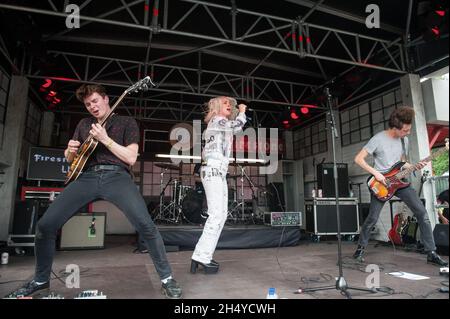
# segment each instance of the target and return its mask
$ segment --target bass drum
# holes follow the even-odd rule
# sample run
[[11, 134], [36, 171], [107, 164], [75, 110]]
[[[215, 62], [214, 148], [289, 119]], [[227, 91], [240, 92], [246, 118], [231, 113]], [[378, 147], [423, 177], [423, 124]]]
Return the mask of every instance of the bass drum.
[[207, 218], [208, 218], [206, 206], [206, 197], [203, 188], [195, 188], [197, 189], [192, 189], [187, 192], [183, 199], [182, 204], [182, 210], [183, 216], [186, 221], [191, 224], [204, 224]]

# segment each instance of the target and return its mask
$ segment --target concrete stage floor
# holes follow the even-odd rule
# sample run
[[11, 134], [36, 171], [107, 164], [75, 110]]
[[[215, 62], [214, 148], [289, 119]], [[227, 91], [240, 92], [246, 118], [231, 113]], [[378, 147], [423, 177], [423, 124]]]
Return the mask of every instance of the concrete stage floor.
[[[275, 287], [280, 298], [295, 299], [340, 299], [345, 298], [335, 289], [305, 294], [293, 294], [300, 287], [310, 287], [326, 285], [333, 285], [338, 274], [337, 259], [337, 240], [331, 240], [314, 243], [305, 239], [300, 241], [298, 246], [277, 248], [226, 250], [217, 250], [214, 259], [220, 262], [220, 272], [215, 275], [206, 275], [201, 272], [190, 274], [189, 270], [192, 251], [184, 251], [168, 252], [168, 257], [173, 269], [175, 279], [182, 285], [184, 299], [265, 299], [268, 287]], [[57, 278], [51, 281], [51, 291], [71, 299], [82, 290], [97, 289], [107, 295], [108, 299], [136, 299], [147, 298], [152, 299], [163, 298], [160, 289], [161, 284], [153, 265], [147, 254], [133, 253], [135, 238], [128, 236], [107, 236], [104, 250], [57, 251], [53, 271], [64, 279], [66, 264], [79, 264], [81, 275], [80, 289], [68, 289]], [[352, 298], [385, 299], [393, 299], [430, 298], [449, 299], [449, 293], [441, 293], [437, 290], [449, 279], [439, 275], [439, 267], [427, 264], [425, 255], [401, 250], [394, 251], [392, 247], [371, 243], [368, 248], [365, 264], [377, 264], [380, 268], [380, 285], [389, 287], [395, 290], [394, 295], [380, 292], [375, 294], [351, 290]], [[22, 284], [21, 280], [29, 279], [34, 273], [34, 256], [10, 256], [9, 265], [0, 265], [0, 295], [4, 296]], [[356, 247], [355, 242], [343, 242], [342, 248], [344, 259], [344, 276], [348, 284], [357, 287], [365, 287], [366, 278], [370, 274], [363, 272], [366, 265], [357, 265], [349, 258]], [[429, 277], [429, 279], [415, 281], [391, 276], [386, 273], [396, 271], [408, 272]]]

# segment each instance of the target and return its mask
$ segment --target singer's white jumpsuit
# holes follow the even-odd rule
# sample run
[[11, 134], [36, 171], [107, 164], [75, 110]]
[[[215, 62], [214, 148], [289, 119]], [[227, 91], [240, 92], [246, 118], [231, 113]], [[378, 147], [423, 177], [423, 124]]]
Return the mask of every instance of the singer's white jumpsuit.
[[239, 113], [235, 120], [229, 120], [224, 117], [218, 116], [213, 117], [208, 124], [205, 134], [205, 146], [203, 152], [203, 159], [206, 164], [201, 169], [201, 178], [206, 194], [209, 216], [204, 226], [203, 232], [197, 244], [191, 259], [206, 264], [210, 263], [222, 230], [227, 218], [228, 208], [228, 189], [226, 177], [233, 140], [233, 134], [241, 131], [246, 122], [246, 118], [245, 113]]

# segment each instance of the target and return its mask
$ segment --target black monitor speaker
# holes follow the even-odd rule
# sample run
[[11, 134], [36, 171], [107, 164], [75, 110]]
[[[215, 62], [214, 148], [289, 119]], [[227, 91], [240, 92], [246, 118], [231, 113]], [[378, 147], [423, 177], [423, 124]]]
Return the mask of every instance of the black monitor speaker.
[[24, 201], [16, 202], [15, 206], [12, 229], [12, 234], [17, 235], [34, 235], [38, 219], [44, 214], [47, 209], [49, 205], [49, 201], [31, 200], [28, 199]]
[[436, 224], [435, 228], [433, 232], [436, 248], [437, 246], [437, 252], [440, 254], [448, 256], [449, 254], [449, 225], [447, 224]]
[[284, 190], [283, 183], [269, 183], [266, 188], [267, 188], [267, 192], [266, 196], [267, 200], [267, 204], [269, 208], [270, 211], [275, 212], [280, 212], [284, 211], [285, 204], [284, 195]]

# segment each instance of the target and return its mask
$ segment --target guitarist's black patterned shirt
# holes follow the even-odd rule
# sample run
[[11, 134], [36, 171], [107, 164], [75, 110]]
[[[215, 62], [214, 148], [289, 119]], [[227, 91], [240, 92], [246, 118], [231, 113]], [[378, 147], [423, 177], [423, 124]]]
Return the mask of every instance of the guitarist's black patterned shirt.
[[[138, 125], [135, 119], [127, 116], [114, 115], [107, 121], [106, 128], [108, 136], [118, 144], [123, 146], [127, 146], [134, 143], [139, 144], [140, 134]], [[119, 165], [128, 169], [128, 165], [123, 162], [113, 154], [109, 150], [106, 146], [99, 142], [97, 148], [87, 161], [85, 168], [95, 165]], [[93, 117], [81, 119], [76, 128], [72, 139], [82, 143], [87, 139], [92, 124], [97, 123], [97, 120]]]

